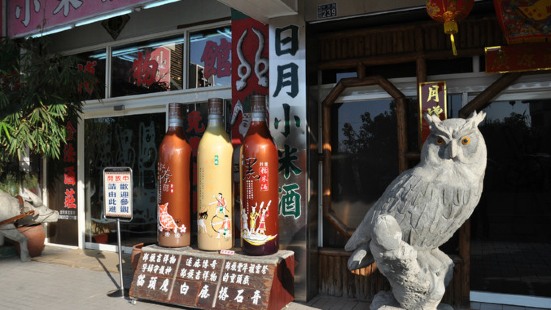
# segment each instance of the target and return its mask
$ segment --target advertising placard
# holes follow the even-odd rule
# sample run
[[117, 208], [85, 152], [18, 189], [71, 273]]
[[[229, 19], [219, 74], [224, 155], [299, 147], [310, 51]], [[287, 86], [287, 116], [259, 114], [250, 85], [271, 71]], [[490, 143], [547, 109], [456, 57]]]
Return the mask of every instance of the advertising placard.
[[133, 216], [133, 210], [132, 195], [133, 186], [132, 169], [129, 167], [108, 167], [103, 170], [104, 190], [104, 210], [105, 218], [110, 219], [118, 219], [124, 221], [131, 221]]

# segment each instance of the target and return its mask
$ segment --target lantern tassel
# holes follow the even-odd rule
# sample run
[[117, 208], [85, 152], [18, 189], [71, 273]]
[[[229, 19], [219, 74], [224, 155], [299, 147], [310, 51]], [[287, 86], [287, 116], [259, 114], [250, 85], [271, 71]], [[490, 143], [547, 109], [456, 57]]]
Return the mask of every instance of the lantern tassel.
[[450, 33], [450, 37], [453, 53], [454, 56], [457, 56], [457, 50], [455, 44], [454, 36], [453, 33]]

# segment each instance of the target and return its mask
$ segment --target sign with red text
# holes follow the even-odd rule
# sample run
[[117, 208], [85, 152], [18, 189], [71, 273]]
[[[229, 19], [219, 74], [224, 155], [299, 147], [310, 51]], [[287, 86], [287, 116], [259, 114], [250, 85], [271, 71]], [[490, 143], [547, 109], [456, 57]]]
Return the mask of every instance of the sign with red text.
[[71, 0], [45, 1], [47, 0], [9, 0], [6, 11], [8, 23], [7, 31], [9, 37], [30, 35], [55, 28], [67, 26], [73, 26], [75, 23], [107, 14], [140, 7], [156, 0], [109, 0], [93, 1]]
[[126, 220], [131, 222], [133, 215], [133, 211], [132, 194], [133, 190], [132, 171], [130, 167], [109, 167], [104, 169], [103, 173], [104, 187], [104, 213], [106, 218]]
[[489, 47], [485, 48], [486, 56], [486, 73], [498, 73], [517, 72], [528, 71], [551, 70], [551, 43], [533, 43], [528, 44], [505, 46]]
[[447, 96], [446, 81], [439, 81], [437, 82], [428, 82], [420, 83], [419, 85], [420, 121], [420, 140], [423, 143], [430, 133], [429, 126], [423, 117], [425, 113], [437, 115], [441, 120], [445, 120], [447, 117]]

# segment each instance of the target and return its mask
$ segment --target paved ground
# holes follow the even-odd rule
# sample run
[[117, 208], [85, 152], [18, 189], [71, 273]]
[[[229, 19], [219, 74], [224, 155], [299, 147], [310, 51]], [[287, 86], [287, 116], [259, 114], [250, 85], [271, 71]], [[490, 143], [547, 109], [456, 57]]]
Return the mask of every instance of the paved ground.
[[[127, 299], [120, 297], [109, 297], [108, 293], [119, 289], [120, 279], [118, 268], [118, 254], [114, 253], [91, 250], [71, 249], [54, 246], [46, 246], [44, 253], [40, 256], [27, 263], [22, 263], [17, 256], [5, 255], [6, 251], [0, 252], [0, 309], [5, 310], [72, 310], [76, 308], [80, 310], [115, 309], [120, 310], [129, 309], [133, 310], [154, 309], [186, 309], [182, 307], [140, 300], [134, 305]], [[369, 302], [328, 296], [318, 296], [307, 303], [291, 302], [284, 310], [369, 310]], [[130, 255], [123, 255], [123, 264], [124, 286], [129, 289], [132, 281], [132, 272], [130, 262]], [[490, 304], [472, 303], [472, 309], [491, 310], [522, 310], [526, 308]]]
[[[119, 290], [120, 276], [118, 269], [118, 254], [91, 250], [70, 249], [53, 246], [46, 246], [44, 253], [40, 256], [27, 263], [22, 263], [17, 256], [0, 258], [0, 309], [5, 310], [70, 310], [124, 309], [138, 310], [149, 309], [186, 309], [182, 307], [140, 300], [134, 305], [127, 299], [120, 297], [109, 297], [108, 292]], [[369, 302], [330, 297], [316, 297], [307, 304], [294, 302], [288, 305], [286, 310], [303, 310], [316, 309], [347, 310], [351, 309], [360, 310], [369, 308]], [[132, 273], [129, 255], [123, 255], [123, 271], [125, 287], [129, 288], [132, 281]]]

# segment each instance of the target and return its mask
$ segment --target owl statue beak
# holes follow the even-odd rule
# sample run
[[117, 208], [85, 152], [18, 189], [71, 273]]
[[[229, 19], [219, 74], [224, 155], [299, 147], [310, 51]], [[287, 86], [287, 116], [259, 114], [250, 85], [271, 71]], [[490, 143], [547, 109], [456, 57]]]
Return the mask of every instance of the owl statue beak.
[[449, 158], [450, 159], [455, 159], [457, 156], [457, 149], [458, 149], [454, 142], [453, 141], [448, 145], [447, 150], [447, 151]]

